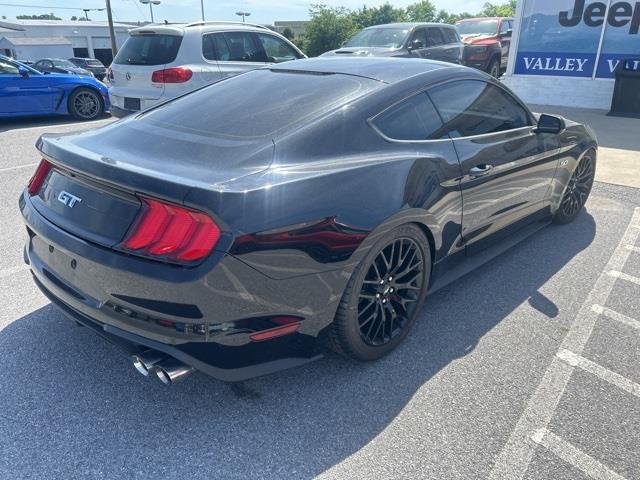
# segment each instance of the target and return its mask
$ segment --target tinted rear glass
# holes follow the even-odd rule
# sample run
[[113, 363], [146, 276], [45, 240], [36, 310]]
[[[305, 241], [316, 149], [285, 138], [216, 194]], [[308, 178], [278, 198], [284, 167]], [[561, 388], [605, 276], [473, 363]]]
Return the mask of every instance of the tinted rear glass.
[[100, 67], [105, 66], [98, 60], [87, 60], [87, 65], [92, 66], [96, 66]]
[[177, 55], [182, 40], [182, 36], [164, 35], [134, 35], [129, 37], [114, 59], [114, 64], [135, 65], [161, 65], [173, 62]]
[[262, 137], [272, 135], [325, 113], [381, 86], [380, 82], [360, 77], [336, 74], [325, 75], [314, 73], [278, 71], [259, 69], [225, 80], [177, 99], [146, 114], [142, 118], [156, 126], [190, 134], [209, 136], [213, 135], [235, 138]]

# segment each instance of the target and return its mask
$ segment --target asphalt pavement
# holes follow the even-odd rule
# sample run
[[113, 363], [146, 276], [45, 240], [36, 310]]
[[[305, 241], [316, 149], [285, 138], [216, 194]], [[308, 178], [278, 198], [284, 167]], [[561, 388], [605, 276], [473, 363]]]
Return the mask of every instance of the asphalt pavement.
[[548, 226], [487, 265], [431, 296], [411, 334], [397, 351], [375, 363], [353, 363], [333, 355], [307, 366], [234, 385], [225, 384], [198, 373], [168, 388], [152, 377], [141, 377], [117, 349], [66, 318], [38, 292], [21, 260], [24, 232], [16, 201], [40, 158], [33, 146], [40, 133], [78, 130], [111, 122], [106, 118], [90, 125], [52, 120], [0, 123], [0, 320], [0, 479], [113, 479], [242, 479], [251, 478], [304, 479], [318, 476], [329, 479], [445, 479], [508, 478], [521, 479], [640, 478], [640, 189], [596, 183], [585, 211], [570, 226]]

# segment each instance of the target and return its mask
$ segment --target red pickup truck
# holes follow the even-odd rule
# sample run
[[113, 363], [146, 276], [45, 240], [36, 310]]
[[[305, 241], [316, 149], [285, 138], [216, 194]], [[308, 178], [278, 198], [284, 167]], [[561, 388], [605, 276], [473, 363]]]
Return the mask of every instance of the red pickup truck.
[[460, 35], [465, 46], [464, 59], [466, 65], [477, 68], [486, 72], [497, 78], [506, 69], [514, 19], [503, 17], [486, 17], [482, 18], [471, 18], [462, 20], [456, 23]]

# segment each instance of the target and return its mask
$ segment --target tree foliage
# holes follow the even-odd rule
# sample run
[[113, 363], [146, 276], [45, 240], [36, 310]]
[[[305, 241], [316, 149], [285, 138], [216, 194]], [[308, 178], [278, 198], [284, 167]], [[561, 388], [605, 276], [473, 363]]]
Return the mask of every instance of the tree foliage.
[[289, 40], [291, 40], [294, 38], [294, 34], [290, 27], [285, 27], [282, 32], [282, 35]]
[[62, 18], [55, 16], [53, 12], [49, 14], [33, 15], [20, 15], [16, 16], [17, 19], [24, 20], [62, 20]]
[[304, 39], [302, 45], [308, 56], [317, 56], [327, 51], [338, 48], [358, 31], [358, 27], [352, 19], [350, 11], [342, 7], [330, 7], [320, 4], [313, 4], [310, 9], [310, 13], [311, 21], [306, 25]]
[[485, 3], [483, 9], [480, 11], [479, 16], [496, 17], [511, 17], [515, 15], [515, 12], [517, 0], [510, 0], [505, 3], [501, 4], [494, 4], [489, 2]]
[[385, 3], [379, 7], [369, 7], [363, 6], [361, 9], [351, 12], [351, 17], [353, 21], [360, 29], [375, 25], [407, 21], [407, 11], [402, 8], [394, 7], [389, 3]]

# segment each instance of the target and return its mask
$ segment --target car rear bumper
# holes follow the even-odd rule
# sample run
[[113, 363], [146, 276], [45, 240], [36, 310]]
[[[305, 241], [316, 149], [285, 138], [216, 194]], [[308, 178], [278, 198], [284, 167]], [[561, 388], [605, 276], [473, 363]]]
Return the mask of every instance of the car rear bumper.
[[112, 114], [111, 115], [118, 118], [122, 118], [132, 114], [138, 113], [138, 111], [128, 110], [112, 105], [111, 105], [108, 111]]
[[[27, 225], [27, 239], [25, 257], [37, 285], [51, 301], [76, 320], [88, 326], [129, 353], [141, 348], [150, 348], [164, 353], [211, 376], [226, 381], [238, 381], [306, 363], [320, 357], [318, 335], [332, 321], [340, 296], [327, 287], [332, 281], [341, 289], [340, 275], [335, 272], [304, 276], [289, 280], [272, 280], [230, 255], [218, 251], [201, 266], [193, 268], [179, 268], [126, 255], [92, 244], [71, 235], [51, 223], [36, 211], [27, 195], [23, 194], [20, 199], [20, 208]], [[265, 341], [253, 341], [251, 334], [272, 329], [271, 318], [296, 317], [301, 322], [297, 332]]]

